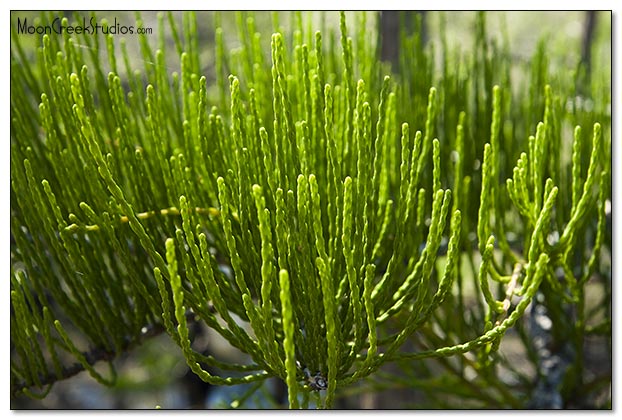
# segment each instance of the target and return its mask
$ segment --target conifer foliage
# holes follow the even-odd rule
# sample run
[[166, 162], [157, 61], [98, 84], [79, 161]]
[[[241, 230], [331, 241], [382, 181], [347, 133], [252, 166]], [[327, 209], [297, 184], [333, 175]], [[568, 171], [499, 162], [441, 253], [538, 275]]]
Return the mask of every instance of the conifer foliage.
[[[500, 45], [486, 34], [486, 14], [477, 14], [475, 43], [465, 58], [442, 37], [440, 65], [433, 48], [403, 30], [398, 72], [377, 60], [376, 36], [364, 30], [372, 14], [358, 13], [352, 23], [341, 13], [339, 30], [315, 31], [300, 13], [292, 13], [292, 30], [284, 31], [275, 13], [273, 35], [259, 34], [254, 13], [236, 13], [239, 49], [230, 50], [229, 14], [215, 14], [209, 67], [198, 43], [199, 14], [185, 12], [180, 26], [172, 14], [159, 16], [158, 38], [139, 35], [142, 58], [137, 61], [114, 35], [44, 35], [35, 51], [27, 50], [13, 33], [11, 58], [11, 394], [44, 397], [54, 383], [85, 369], [101, 384], [115, 383], [114, 357], [163, 332], [180, 347], [190, 369], [204, 381], [218, 386], [260, 382], [275, 376], [287, 383], [289, 408], [307, 408], [311, 396], [321, 407], [333, 407], [341, 391], [373, 380], [381, 384], [383, 366], [396, 362], [413, 375], [399, 378], [412, 386], [436, 392], [430, 371], [413, 370], [433, 359], [443, 360], [446, 380], [465, 387], [461, 394], [491, 408], [524, 408], [537, 380], [516, 375], [522, 385], [513, 390], [494, 373], [514, 367], [497, 351], [507, 332], [514, 326], [533, 364], [540, 367], [527, 321], [537, 295], [552, 319], [554, 339], [573, 346], [573, 360], [560, 391], [564, 398], [590, 391], [582, 362], [586, 335], [610, 335], [611, 237], [607, 206], [611, 199], [610, 74], [591, 76], [591, 108], [576, 106], [576, 80], [551, 71], [542, 43], [518, 88], [511, 76], [512, 59], [507, 41]], [[201, 322], [249, 357], [246, 364], [230, 364], [196, 347], [188, 328]], [[594, 282], [602, 286], [602, 304], [588, 311], [587, 286]], [[172, 73], [165, 56], [177, 55], [180, 71]], [[468, 367], [476, 369], [476, 379], [465, 379]]]

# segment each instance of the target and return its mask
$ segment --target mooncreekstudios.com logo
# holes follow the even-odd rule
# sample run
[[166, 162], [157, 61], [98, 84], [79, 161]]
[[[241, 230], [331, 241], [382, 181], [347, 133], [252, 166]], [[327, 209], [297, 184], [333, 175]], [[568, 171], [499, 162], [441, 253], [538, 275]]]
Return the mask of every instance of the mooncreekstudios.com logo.
[[63, 25], [62, 18], [58, 17], [53, 20], [51, 24], [43, 25], [39, 24], [35, 25], [29, 23], [27, 18], [21, 19], [17, 17], [17, 33], [32, 35], [36, 34], [41, 35], [48, 34], [46, 35], [56, 34], [60, 35], [64, 33], [69, 34], [94, 34], [92, 35], [102, 34], [106, 35], [111, 34], [113, 35], [152, 34], [152, 28], [146, 27], [136, 27], [132, 25], [128, 26], [122, 25], [114, 17], [114, 22], [110, 24], [99, 24], [93, 16], [88, 20], [85, 18], [80, 22], [69, 25]]

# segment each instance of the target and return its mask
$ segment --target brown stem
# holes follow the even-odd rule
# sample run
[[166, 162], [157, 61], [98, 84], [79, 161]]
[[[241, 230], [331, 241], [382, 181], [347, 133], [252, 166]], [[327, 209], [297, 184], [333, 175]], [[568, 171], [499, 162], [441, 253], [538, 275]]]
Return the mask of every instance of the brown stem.
[[[135, 340], [128, 336], [124, 341], [121, 351], [117, 353], [98, 348], [95, 348], [82, 353], [88, 363], [91, 365], [101, 361], [111, 361], [120, 354], [127, 351], [149, 339], [159, 335], [165, 331], [164, 325], [160, 324], [152, 324], [142, 328], [139, 336]], [[53, 373], [40, 376], [39, 380], [42, 387], [74, 376], [85, 370], [84, 366], [78, 362], [62, 368], [62, 372], [60, 377]], [[22, 382], [18, 382], [11, 385], [11, 396], [16, 396], [20, 394], [24, 388], [29, 388], [35, 385]], [[196, 315], [192, 312], [188, 311], [186, 314], [187, 321], [191, 323], [196, 321]]]

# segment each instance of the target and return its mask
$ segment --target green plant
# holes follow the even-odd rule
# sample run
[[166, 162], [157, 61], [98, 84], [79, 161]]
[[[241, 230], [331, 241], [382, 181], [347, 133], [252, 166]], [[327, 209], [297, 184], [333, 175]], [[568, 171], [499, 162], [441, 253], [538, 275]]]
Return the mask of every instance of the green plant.
[[[458, 382], [465, 382], [465, 363], [475, 368], [487, 389], [477, 397], [489, 405], [520, 408], [528, 393], [513, 395], [494, 373], [505, 364], [497, 351], [506, 331], [519, 322], [538, 291], [544, 295], [560, 340], [573, 341], [579, 350], [587, 333], [610, 328], [611, 315], [598, 313], [603, 323], [594, 325], [584, 309], [586, 285], [595, 272], [607, 273], [600, 249], [611, 242], [607, 232], [605, 204], [610, 198], [609, 120], [603, 110], [609, 98], [594, 96], [596, 112], [566, 111], [550, 85], [543, 45], [536, 55], [529, 95], [515, 96], [509, 89], [509, 49], [487, 41], [484, 14], [478, 15], [476, 46], [468, 69], [453, 69], [449, 49], [444, 42], [442, 79], [434, 72], [433, 53], [412, 36], [401, 34], [405, 48], [399, 74], [384, 77], [388, 68], [377, 64], [373, 38], [360, 30], [351, 39], [342, 13], [338, 48], [333, 32], [328, 40], [306, 28], [299, 13], [289, 37], [276, 21], [268, 59], [252, 16], [237, 15], [241, 48], [227, 55], [220, 14], [215, 17], [215, 78], [202, 77], [195, 13], [183, 14], [183, 39], [171, 14], [168, 20], [182, 72], [169, 74], [165, 58], [169, 48], [162, 34], [155, 52], [145, 36], [139, 37], [145, 69], [136, 71], [123, 42], [120, 53], [112, 35], [104, 37], [107, 60], [99, 58], [99, 36], [44, 36], [32, 62], [14, 35], [11, 80], [11, 393], [34, 395], [34, 387], [46, 391], [74, 369], [85, 369], [101, 383], [114, 383], [113, 358], [156, 332], [166, 331], [180, 347], [191, 370], [207, 383], [222, 385], [257, 382], [277, 376], [287, 383], [290, 408], [307, 407], [313, 395], [323, 407], [332, 407], [338, 389], [348, 389], [388, 364], [439, 357]], [[194, 348], [187, 325], [200, 321], [250, 357], [248, 364], [229, 364]], [[570, 159], [561, 159], [568, 121], [584, 125], [575, 129]], [[580, 363], [568, 376], [566, 392], [579, 392], [583, 374]], [[402, 347], [416, 335], [425, 347], [409, 352]], [[563, 318], [568, 305], [578, 308], [574, 324]], [[108, 360], [112, 376], [104, 375], [93, 365]], [[568, 80], [552, 80], [564, 94], [570, 90]], [[419, 387], [430, 387], [429, 372], [419, 376]], [[159, 17], [159, 34], [167, 32], [163, 15]]]

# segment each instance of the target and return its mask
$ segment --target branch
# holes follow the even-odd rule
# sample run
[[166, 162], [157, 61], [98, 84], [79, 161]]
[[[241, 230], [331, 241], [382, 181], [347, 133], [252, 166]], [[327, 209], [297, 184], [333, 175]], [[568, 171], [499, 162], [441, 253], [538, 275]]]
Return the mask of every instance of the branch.
[[[142, 328], [139, 336], [133, 341], [131, 337], [125, 338], [121, 352], [117, 353], [104, 350], [99, 348], [95, 348], [82, 353], [88, 363], [92, 365], [101, 361], [111, 361], [117, 357], [120, 353], [127, 351], [149, 339], [159, 335], [165, 331], [164, 324], [150, 324]], [[59, 377], [52, 373], [40, 376], [40, 380], [41, 386], [51, 385], [58, 381], [70, 378], [80, 373], [85, 370], [84, 366], [79, 363], [75, 363], [67, 367], [63, 367], [61, 376]], [[29, 388], [34, 385], [23, 382], [18, 382], [11, 385], [11, 396], [14, 397], [20, 394], [24, 388]], [[189, 311], [185, 314], [188, 322], [196, 322], [197, 318], [196, 313]]]

